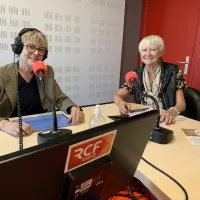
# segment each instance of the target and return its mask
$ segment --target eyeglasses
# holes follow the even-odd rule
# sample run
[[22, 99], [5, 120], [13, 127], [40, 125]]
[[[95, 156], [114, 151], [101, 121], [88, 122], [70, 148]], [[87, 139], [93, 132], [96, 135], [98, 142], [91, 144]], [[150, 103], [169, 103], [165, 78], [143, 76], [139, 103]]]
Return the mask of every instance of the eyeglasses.
[[23, 46], [26, 46], [27, 50], [29, 53], [34, 53], [37, 49], [39, 54], [39, 55], [44, 56], [45, 55], [47, 51], [44, 47], [36, 48], [37, 47], [33, 44], [28, 44]]

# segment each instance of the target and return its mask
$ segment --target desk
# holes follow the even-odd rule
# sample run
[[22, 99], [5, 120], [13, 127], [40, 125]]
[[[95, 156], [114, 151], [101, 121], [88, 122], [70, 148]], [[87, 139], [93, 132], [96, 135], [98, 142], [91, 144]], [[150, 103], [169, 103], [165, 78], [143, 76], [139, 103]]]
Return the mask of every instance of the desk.
[[[184, 134], [181, 128], [200, 129], [200, 122], [187, 118], [185, 120], [179, 121], [174, 125], [167, 126], [167, 128], [174, 131], [174, 137], [173, 141], [168, 144], [164, 145], [158, 144], [152, 142], [148, 142], [143, 157], [159, 168], [161, 169], [170, 175], [183, 185], [187, 192], [190, 200], [195, 200], [200, 199], [199, 195], [200, 181], [200, 146], [194, 146], [186, 139]], [[173, 200], [180, 200], [185, 199], [184, 194], [180, 188], [172, 181], [150, 166], [141, 160], [137, 169], [141, 172], [150, 180], [164, 192]], [[147, 183], [148, 187], [151, 187], [151, 183]]]
[[[143, 157], [173, 177], [183, 185], [187, 191], [189, 196], [189, 200], [195, 200], [200, 199], [198, 194], [198, 190], [200, 186], [200, 169], [199, 171], [200, 163], [200, 146], [194, 146], [188, 142], [180, 128], [189, 128], [200, 129], [200, 122], [190, 119], [186, 118], [181, 121], [177, 121], [175, 125], [171, 125], [166, 127], [174, 131], [174, 138], [172, 142], [168, 144], [164, 145], [157, 144], [152, 142], [148, 142], [147, 146], [144, 152]], [[141, 174], [148, 178], [145, 183], [159, 199], [164, 200], [159, 193], [159, 190], [154, 189], [154, 184], [162, 191], [169, 196], [170, 199], [175, 200], [180, 200], [185, 199], [184, 194], [180, 188], [172, 181], [165, 176], [161, 174], [143, 161], [141, 160], [138, 167], [138, 171], [141, 173], [135, 173], [139, 179], [145, 178]], [[0, 155], [7, 154], [18, 150], [18, 139], [0, 131]], [[71, 129], [75, 133], [79, 132], [88, 128], [88, 122], [93, 113], [94, 106], [90, 107], [83, 108], [85, 115], [85, 123], [76, 126], [66, 127]], [[107, 123], [112, 121], [106, 116], [111, 115], [115, 115], [119, 114], [118, 108], [113, 104], [107, 104], [101, 106], [101, 111]], [[24, 137], [24, 149], [32, 146], [37, 145], [37, 133], [34, 133], [30, 136]], [[141, 108], [141, 105], [132, 104], [132, 109]]]
[[[0, 156], [3, 155], [8, 154], [13, 152], [18, 151], [19, 147], [18, 146], [18, 138], [10, 135], [0, 130]], [[88, 123], [90, 119], [90, 117], [94, 114], [94, 110], [95, 106], [92, 106], [83, 108], [85, 115], [85, 123], [80, 124], [75, 126], [69, 126], [65, 128], [70, 129], [71, 129], [73, 133], [74, 134], [81, 131], [88, 129]], [[112, 122], [112, 120], [106, 116], [119, 114], [118, 108], [116, 105], [112, 104], [106, 104], [101, 106], [101, 112], [104, 117], [106, 121], [106, 123], [108, 123]], [[23, 138], [24, 142], [24, 149], [30, 147], [37, 145], [37, 133], [33, 133], [32, 135], [26, 136]], [[136, 109], [141, 107], [141, 105], [139, 105], [135, 104], [134, 106], [133, 104], [133, 108], [137, 108]], [[59, 113], [61, 112], [56, 112]]]

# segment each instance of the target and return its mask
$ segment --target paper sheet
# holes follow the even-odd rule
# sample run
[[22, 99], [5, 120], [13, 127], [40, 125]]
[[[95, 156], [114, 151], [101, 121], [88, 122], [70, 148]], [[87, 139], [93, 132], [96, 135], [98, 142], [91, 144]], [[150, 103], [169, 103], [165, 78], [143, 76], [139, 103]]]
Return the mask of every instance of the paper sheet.
[[[33, 116], [25, 118], [22, 118], [22, 121], [30, 125], [34, 130], [34, 132], [42, 131], [46, 130], [50, 130], [53, 129], [53, 118], [52, 114], [49, 114], [47, 115]], [[58, 128], [61, 127], [69, 126], [73, 123], [67, 123], [68, 117], [63, 114], [57, 114], [56, 117], [57, 115]], [[19, 121], [17, 120], [12, 120], [15, 121]]]
[[[128, 115], [131, 116], [129, 117], [133, 116], [143, 113], [148, 112], [154, 109], [150, 107], [151, 108], [144, 109], [146, 110], [140, 109], [137, 110], [136, 108], [136, 111], [131, 113], [130, 111]], [[134, 111], [134, 110], [133, 109], [133, 111]]]
[[186, 137], [190, 143], [192, 143], [194, 145], [200, 145], [200, 130], [198, 129], [183, 129], [182, 127], [183, 132], [185, 133]]

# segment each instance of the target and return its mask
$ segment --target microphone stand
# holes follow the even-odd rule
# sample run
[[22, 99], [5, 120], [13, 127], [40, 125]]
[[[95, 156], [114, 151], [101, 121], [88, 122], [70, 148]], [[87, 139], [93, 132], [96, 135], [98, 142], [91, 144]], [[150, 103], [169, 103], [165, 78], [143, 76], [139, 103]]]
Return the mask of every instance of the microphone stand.
[[[166, 144], [170, 142], [173, 138], [173, 131], [162, 127], [160, 127], [160, 113], [159, 116], [156, 121], [156, 123], [151, 135], [150, 140], [156, 143], [162, 144]], [[149, 98], [154, 102], [156, 109], [156, 110], [160, 111], [158, 102], [157, 101], [153, 96], [143, 93], [139, 86], [138, 85], [135, 79], [132, 79], [131, 82], [133, 82], [134, 86], [138, 88], [138, 90], [143, 97]]]
[[41, 71], [39, 71], [38, 74], [42, 90], [48, 102], [52, 109], [53, 121], [53, 130], [45, 132], [42, 132], [38, 133], [38, 139], [37, 137], [38, 144], [40, 144], [52, 141], [53, 140], [58, 139], [67, 135], [73, 134], [72, 133], [72, 131], [68, 129], [58, 129], [57, 120], [56, 112], [54, 103], [53, 102], [49, 97], [46, 92], [45, 89], [44, 79], [43, 72]]

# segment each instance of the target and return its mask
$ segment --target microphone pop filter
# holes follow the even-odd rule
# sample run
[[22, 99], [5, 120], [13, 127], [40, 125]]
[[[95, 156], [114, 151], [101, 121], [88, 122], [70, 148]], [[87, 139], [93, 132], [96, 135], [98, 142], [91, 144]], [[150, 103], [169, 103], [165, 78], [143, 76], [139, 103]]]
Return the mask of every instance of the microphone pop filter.
[[38, 78], [38, 73], [39, 71], [43, 71], [43, 75], [46, 76], [47, 74], [47, 67], [43, 61], [37, 61], [32, 64], [33, 68], [34, 75], [35, 74]]
[[131, 71], [127, 73], [125, 77], [126, 82], [130, 85], [132, 86], [133, 85], [132, 80], [135, 80], [137, 83], [139, 80], [138, 76], [135, 72]]

